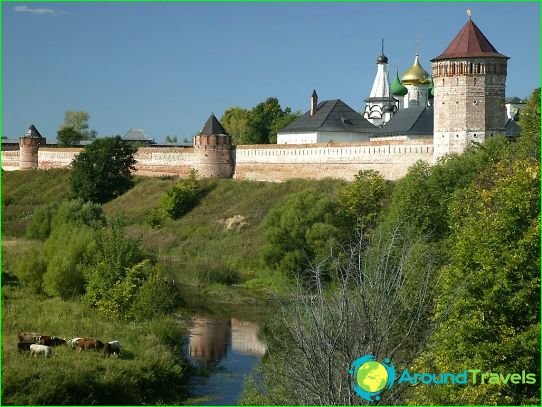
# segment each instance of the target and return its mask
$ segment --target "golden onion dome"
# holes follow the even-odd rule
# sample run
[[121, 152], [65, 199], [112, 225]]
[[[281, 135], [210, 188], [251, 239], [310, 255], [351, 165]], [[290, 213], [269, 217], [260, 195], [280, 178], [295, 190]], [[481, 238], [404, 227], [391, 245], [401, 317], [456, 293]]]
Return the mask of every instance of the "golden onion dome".
[[401, 80], [404, 85], [421, 85], [430, 84], [431, 80], [429, 73], [422, 68], [419, 62], [419, 54], [417, 53], [415, 57], [414, 64], [402, 74]]

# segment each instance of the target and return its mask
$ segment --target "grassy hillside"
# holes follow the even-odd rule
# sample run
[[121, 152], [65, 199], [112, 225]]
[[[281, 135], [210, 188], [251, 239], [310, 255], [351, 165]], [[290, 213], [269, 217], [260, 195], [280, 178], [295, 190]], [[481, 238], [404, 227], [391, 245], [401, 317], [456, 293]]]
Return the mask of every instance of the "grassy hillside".
[[27, 225], [35, 208], [43, 204], [53, 202], [59, 202], [65, 199], [68, 193], [68, 171], [61, 169], [55, 169], [51, 170], [7, 171], [2, 173], [2, 237], [6, 236], [19, 237], [24, 236]]
[[[203, 285], [219, 291], [223, 288], [220, 283], [230, 284], [235, 283], [251, 288], [256, 288], [261, 285], [267, 289], [280, 286], [282, 280], [275, 275], [272, 279], [260, 261], [259, 251], [263, 243], [262, 221], [269, 210], [288, 195], [308, 188], [312, 188], [333, 198], [346, 182], [332, 179], [318, 181], [304, 180], [292, 180], [282, 183], [257, 182], [228, 179], [201, 180], [204, 193], [199, 203], [193, 210], [177, 220], [166, 219], [163, 228], [153, 229], [147, 221], [149, 211], [159, 207], [161, 199], [167, 189], [179, 181], [177, 178], [160, 178], [136, 177], [136, 185], [128, 192], [103, 206], [107, 216], [126, 216], [130, 225], [128, 230], [131, 235], [141, 237], [144, 244], [155, 252], [160, 263], [184, 286]], [[68, 172], [64, 170], [51, 170], [47, 171], [5, 172], [2, 179], [2, 224], [4, 237], [22, 237], [33, 210], [39, 205], [50, 202], [58, 202], [66, 198], [68, 193]]]

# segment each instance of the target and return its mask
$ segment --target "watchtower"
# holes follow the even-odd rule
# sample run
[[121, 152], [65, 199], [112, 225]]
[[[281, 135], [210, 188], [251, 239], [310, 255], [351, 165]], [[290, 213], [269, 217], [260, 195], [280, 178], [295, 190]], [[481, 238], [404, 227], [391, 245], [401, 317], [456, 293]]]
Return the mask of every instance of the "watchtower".
[[473, 142], [484, 142], [487, 138], [504, 132], [505, 120], [505, 108], [504, 104], [508, 57], [498, 52], [472, 20], [468, 11], [469, 18], [467, 22], [443, 53], [432, 60], [432, 69], [434, 88], [434, 156], [437, 158], [449, 153], [460, 153]]
[[227, 178], [232, 177], [233, 171], [232, 149], [231, 138], [215, 116], [212, 113], [200, 133], [194, 137], [195, 168], [201, 177], [212, 177]]
[[33, 124], [32, 124], [24, 135], [19, 140], [20, 149], [19, 164], [20, 170], [29, 170], [38, 168], [38, 155], [39, 147], [45, 145], [46, 141]]

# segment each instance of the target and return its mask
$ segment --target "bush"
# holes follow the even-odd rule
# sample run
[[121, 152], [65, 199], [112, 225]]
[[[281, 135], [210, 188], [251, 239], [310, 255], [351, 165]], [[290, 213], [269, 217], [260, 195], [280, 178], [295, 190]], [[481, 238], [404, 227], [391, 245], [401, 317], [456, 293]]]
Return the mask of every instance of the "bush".
[[131, 315], [137, 320], [149, 320], [161, 315], [171, 313], [175, 307], [177, 302], [177, 291], [174, 285], [166, 280], [166, 276], [161, 272], [155, 269], [151, 269], [151, 272], [146, 281], [141, 286], [137, 293], [131, 309]]
[[202, 285], [222, 284], [229, 285], [239, 283], [240, 279], [239, 273], [235, 270], [224, 264], [217, 264], [213, 265], [203, 266], [197, 271], [199, 283]]
[[161, 343], [173, 349], [178, 349], [182, 347], [183, 336], [186, 334], [186, 328], [178, 321], [174, 320], [171, 316], [163, 315], [156, 318], [149, 323], [149, 329], [153, 334], [157, 336]]
[[154, 229], [159, 229], [163, 227], [164, 225], [164, 217], [163, 212], [159, 209], [156, 208], [152, 209], [147, 213], [146, 220], [149, 226]]
[[16, 261], [14, 265], [14, 274], [18, 279], [22, 286], [26, 287], [33, 293], [41, 293], [43, 290], [43, 276], [46, 271], [47, 266], [39, 254], [39, 250], [31, 249], [32, 250], [25, 251]]
[[195, 207], [200, 196], [201, 189], [197, 177], [197, 173], [195, 170], [191, 170], [189, 177], [178, 184], [168, 189], [162, 199], [160, 207], [163, 212], [173, 219], [177, 219], [191, 210]]
[[101, 205], [90, 202], [85, 202], [80, 199], [75, 199], [73, 200], [66, 200], [61, 203], [51, 221], [51, 230], [52, 230], [66, 224], [87, 226], [96, 229], [105, 225], [105, 219]]
[[55, 229], [54, 229], [44, 246], [43, 253], [44, 258], [47, 263], [47, 270], [44, 276], [44, 288], [46, 293], [53, 296], [58, 296], [64, 299], [71, 298], [84, 293], [85, 289], [85, 275], [91, 266], [95, 261], [95, 254], [97, 246], [96, 232], [91, 228], [84, 226], [76, 226], [69, 224], [65, 224]]
[[51, 230], [51, 224], [52, 220], [56, 213], [58, 209], [58, 204], [54, 203], [51, 203], [40, 206], [33, 212], [31, 221], [27, 228], [26, 233], [26, 237], [29, 239], [35, 239], [44, 241], [49, 237]]

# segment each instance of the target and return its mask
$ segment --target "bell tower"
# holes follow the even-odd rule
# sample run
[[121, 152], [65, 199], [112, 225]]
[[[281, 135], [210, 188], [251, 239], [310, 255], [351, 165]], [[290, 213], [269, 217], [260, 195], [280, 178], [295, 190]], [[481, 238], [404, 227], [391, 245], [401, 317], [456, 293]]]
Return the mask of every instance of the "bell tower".
[[472, 20], [469, 9], [467, 22], [442, 54], [432, 60], [432, 69], [434, 88], [434, 157], [438, 158], [450, 153], [460, 153], [473, 142], [483, 142], [488, 138], [504, 132], [505, 120], [505, 108], [504, 104], [508, 57], [498, 52]]

